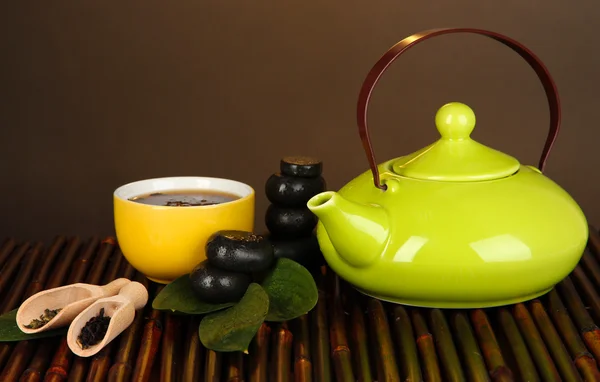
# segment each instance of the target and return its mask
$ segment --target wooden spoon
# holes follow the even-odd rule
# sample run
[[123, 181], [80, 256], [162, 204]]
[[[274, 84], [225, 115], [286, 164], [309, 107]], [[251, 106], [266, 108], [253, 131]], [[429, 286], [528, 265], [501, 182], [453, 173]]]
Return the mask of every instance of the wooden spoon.
[[[30, 297], [22, 303], [17, 312], [16, 317], [16, 321], [18, 326], [23, 333], [31, 334], [61, 327], [68, 325], [72, 320], [92, 303], [101, 298], [116, 295], [123, 287], [132, 281], [125, 278], [120, 278], [106, 285], [102, 286], [81, 283], [77, 283], [47, 290], [38, 293]], [[33, 319], [39, 319], [46, 309], [54, 310], [61, 309], [50, 321], [40, 328], [34, 329], [25, 327], [25, 325], [29, 325]]]
[[[134, 319], [136, 310], [142, 309], [146, 304], [148, 300], [148, 293], [145, 287], [141, 283], [135, 282], [131, 282], [122, 289], [117, 295], [100, 299], [96, 301], [77, 316], [70, 325], [67, 335], [67, 342], [69, 347], [73, 353], [81, 357], [88, 357], [94, 355], [130, 326]], [[84, 350], [78, 341], [78, 337], [86, 323], [93, 317], [99, 316], [101, 309], [104, 309], [104, 317], [110, 317], [110, 322], [107, 330], [101, 341]]]

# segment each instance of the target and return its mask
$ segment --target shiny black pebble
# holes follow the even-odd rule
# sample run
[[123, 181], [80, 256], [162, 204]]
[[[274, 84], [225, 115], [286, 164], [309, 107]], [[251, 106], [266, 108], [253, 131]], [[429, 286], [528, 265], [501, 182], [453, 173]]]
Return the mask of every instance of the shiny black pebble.
[[280, 238], [293, 238], [309, 236], [316, 226], [318, 219], [307, 207], [282, 207], [274, 204], [270, 204], [265, 215], [265, 223], [267, 228], [273, 236]]
[[245, 273], [258, 272], [267, 269], [272, 265], [274, 258], [273, 249], [270, 242], [261, 235], [257, 235], [251, 232], [228, 230], [230, 231], [221, 231], [214, 234], [208, 239], [206, 247], [206, 255], [209, 262], [213, 265], [221, 269], [236, 272], [247, 272]]
[[215, 304], [234, 302], [239, 301], [245, 293], [252, 280], [251, 276], [247, 274], [223, 270], [212, 265], [208, 261], [204, 261], [197, 265], [190, 274], [190, 278], [192, 289], [197, 297], [203, 302]]
[[325, 191], [325, 181], [322, 177], [308, 178], [294, 177], [277, 173], [270, 176], [265, 185], [265, 192], [269, 201], [280, 206], [295, 207], [305, 207], [309, 199], [318, 194]]
[[280, 169], [281, 173], [289, 176], [310, 178], [319, 177], [322, 173], [323, 164], [320, 160], [313, 158], [301, 156], [290, 156], [288, 157], [284, 157], [280, 162]]

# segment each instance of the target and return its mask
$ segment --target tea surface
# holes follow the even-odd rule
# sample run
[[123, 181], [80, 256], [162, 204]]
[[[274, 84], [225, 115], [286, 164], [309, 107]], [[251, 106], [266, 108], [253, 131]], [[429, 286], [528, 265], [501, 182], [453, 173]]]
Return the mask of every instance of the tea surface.
[[219, 191], [205, 190], [172, 190], [174, 191], [159, 192], [137, 196], [129, 199], [132, 201], [144, 204], [159, 206], [187, 207], [194, 206], [203, 206], [219, 204], [229, 202], [240, 198], [239, 196], [229, 193]]

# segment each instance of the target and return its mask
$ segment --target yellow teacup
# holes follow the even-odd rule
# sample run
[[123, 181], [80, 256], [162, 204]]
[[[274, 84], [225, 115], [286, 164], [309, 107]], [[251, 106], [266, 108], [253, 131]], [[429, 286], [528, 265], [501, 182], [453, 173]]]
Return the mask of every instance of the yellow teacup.
[[[132, 266], [151, 280], [156, 282], [165, 284], [191, 271], [197, 264], [206, 259], [205, 246], [210, 235], [220, 230], [235, 230], [254, 231], [255, 193], [252, 187], [240, 182], [227, 179], [204, 177], [169, 177], [144, 180], [126, 184], [115, 190], [113, 197], [116, 236], [123, 254]], [[233, 194], [237, 199], [218, 204], [198, 206], [162, 206], [145, 204], [130, 199], [155, 193], [171, 193], [177, 191], [183, 192], [200, 191]]]

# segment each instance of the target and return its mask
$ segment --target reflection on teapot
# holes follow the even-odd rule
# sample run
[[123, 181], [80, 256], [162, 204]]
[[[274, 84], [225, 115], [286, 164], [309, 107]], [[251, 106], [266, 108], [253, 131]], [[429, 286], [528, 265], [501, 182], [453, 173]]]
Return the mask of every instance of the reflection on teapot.
[[[588, 226], [582, 210], [567, 192], [542, 173], [547, 158], [560, 127], [560, 105], [554, 82], [545, 67], [531, 51], [512, 39], [492, 32], [473, 29], [438, 29], [417, 34], [399, 42], [382, 57], [367, 76], [359, 98], [358, 113], [359, 130], [372, 170], [363, 173], [336, 192], [328, 191], [315, 196], [306, 204], [318, 218], [317, 235], [325, 259], [333, 270], [363, 293], [388, 301], [409, 305], [443, 308], [468, 308], [498, 306], [525, 301], [546, 293], [573, 270], [582, 256], [588, 238]], [[441, 137], [438, 141], [411, 154], [376, 164], [367, 130], [367, 107], [371, 92], [385, 69], [402, 53], [415, 44], [433, 36], [458, 32], [470, 32], [490, 37], [510, 47], [528, 61], [544, 84], [551, 110], [551, 128], [538, 168], [520, 164], [518, 160], [475, 141], [469, 136], [477, 123], [473, 110], [461, 103], [450, 103], [441, 107], [434, 119]]]

